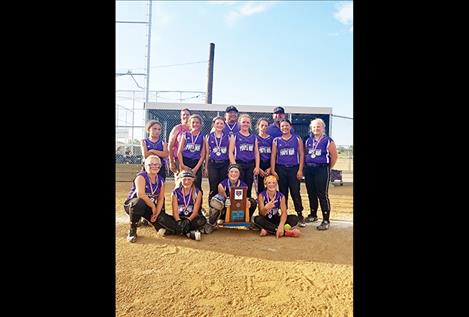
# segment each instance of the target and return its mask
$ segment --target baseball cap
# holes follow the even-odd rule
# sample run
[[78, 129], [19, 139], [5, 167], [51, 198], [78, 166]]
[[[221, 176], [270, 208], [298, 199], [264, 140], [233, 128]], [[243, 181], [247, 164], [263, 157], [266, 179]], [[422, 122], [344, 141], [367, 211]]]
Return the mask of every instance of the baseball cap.
[[285, 111], [283, 107], [276, 107], [275, 109], [274, 107], [273, 113], [281, 113], [285, 114]]
[[228, 106], [225, 111], [227, 113], [232, 111], [239, 112], [237, 108], [234, 106]]
[[184, 171], [178, 176], [181, 178], [185, 177], [189, 177], [194, 178], [192, 171], [186, 171], [188, 170]]

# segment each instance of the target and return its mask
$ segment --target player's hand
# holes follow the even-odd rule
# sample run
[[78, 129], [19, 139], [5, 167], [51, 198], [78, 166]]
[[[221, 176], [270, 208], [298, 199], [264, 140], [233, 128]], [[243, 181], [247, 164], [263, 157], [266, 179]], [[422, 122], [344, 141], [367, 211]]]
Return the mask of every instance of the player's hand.
[[254, 167], [253, 174], [255, 175], [259, 175], [259, 171], [260, 169], [256, 167], [255, 169]]
[[276, 237], [279, 238], [283, 236], [284, 235], [284, 231], [283, 224], [281, 227], [280, 224], [276, 232]]
[[272, 208], [273, 208], [278, 200], [274, 200], [269, 202], [264, 206], [268, 209], [269, 212]]
[[300, 180], [303, 178], [303, 174], [302, 170], [298, 170], [297, 175], [297, 179]]
[[171, 161], [169, 166], [171, 171], [174, 173], [175, 173], [177, 172], [176, 165], [174, 161]]

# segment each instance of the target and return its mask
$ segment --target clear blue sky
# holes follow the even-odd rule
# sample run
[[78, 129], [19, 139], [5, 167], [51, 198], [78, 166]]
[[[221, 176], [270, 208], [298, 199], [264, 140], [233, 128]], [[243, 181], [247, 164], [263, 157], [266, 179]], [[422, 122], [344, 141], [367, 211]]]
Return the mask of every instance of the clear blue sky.
[[[210, 43], [215, 43], [213, 103], [235, 104], [283, 105], [288, 113], [288, 105], [331, 106], [334, 114], [353, 118], [353, 2], [349, 1], [190, 1], [153, 1], [150, 90], [184, 90], [205, 91], [207, 83], [207, 63]], [[126, 72], [130, 70], [136, 73], [144, 71], [146, 51], [146, 26], [137, 24], [118, 24], [116, 26], [116, 72]], [[146, 20], [147, 1], [117, 1], [116, 6], [116, 20]], [[333, 118], [333, 138], [339, 146], [353, 144], [353, 119]], [[116, 89], [138, 89], [133, 80], [128, 76], [116, 77]], [[134, 77], [142, 87], [145, 83], [144, 77]], [[195, 62], [201, 63], [167, 67], [160, 66]], [[168, 94], [166, 102], [176, 102], [174, 95]], [[193, 101], [200, 104], [205, 99], [201, 98]]]

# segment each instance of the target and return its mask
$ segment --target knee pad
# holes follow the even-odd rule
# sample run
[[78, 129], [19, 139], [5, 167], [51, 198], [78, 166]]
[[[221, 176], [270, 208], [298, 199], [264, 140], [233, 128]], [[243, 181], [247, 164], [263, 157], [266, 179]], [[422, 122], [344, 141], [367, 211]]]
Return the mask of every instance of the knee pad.
[[220, 218], [221, 212], [221, 211], [212, 207], [210, 207], [209, 210], [209, 223], [213, 225], [213, 223], [214, 225], [219, 218]]
[[225, 199], [222, 195], [218, 194], [216, 194], [210, 201], [210, 207], [220, 211], [225, 207]]

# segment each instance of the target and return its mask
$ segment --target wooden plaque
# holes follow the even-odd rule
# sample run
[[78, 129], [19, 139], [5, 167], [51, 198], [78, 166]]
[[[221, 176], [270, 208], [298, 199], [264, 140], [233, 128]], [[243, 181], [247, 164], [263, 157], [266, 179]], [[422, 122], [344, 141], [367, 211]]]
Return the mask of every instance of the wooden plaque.
[[230, 205], [227, 207], [224, 225], [242, 225], [242, 226], [246, 225], [250, 225], [249, 220], [249, 214], [247, 204], [247, 188], [243, 187], [232, 187], [230, 190]]

